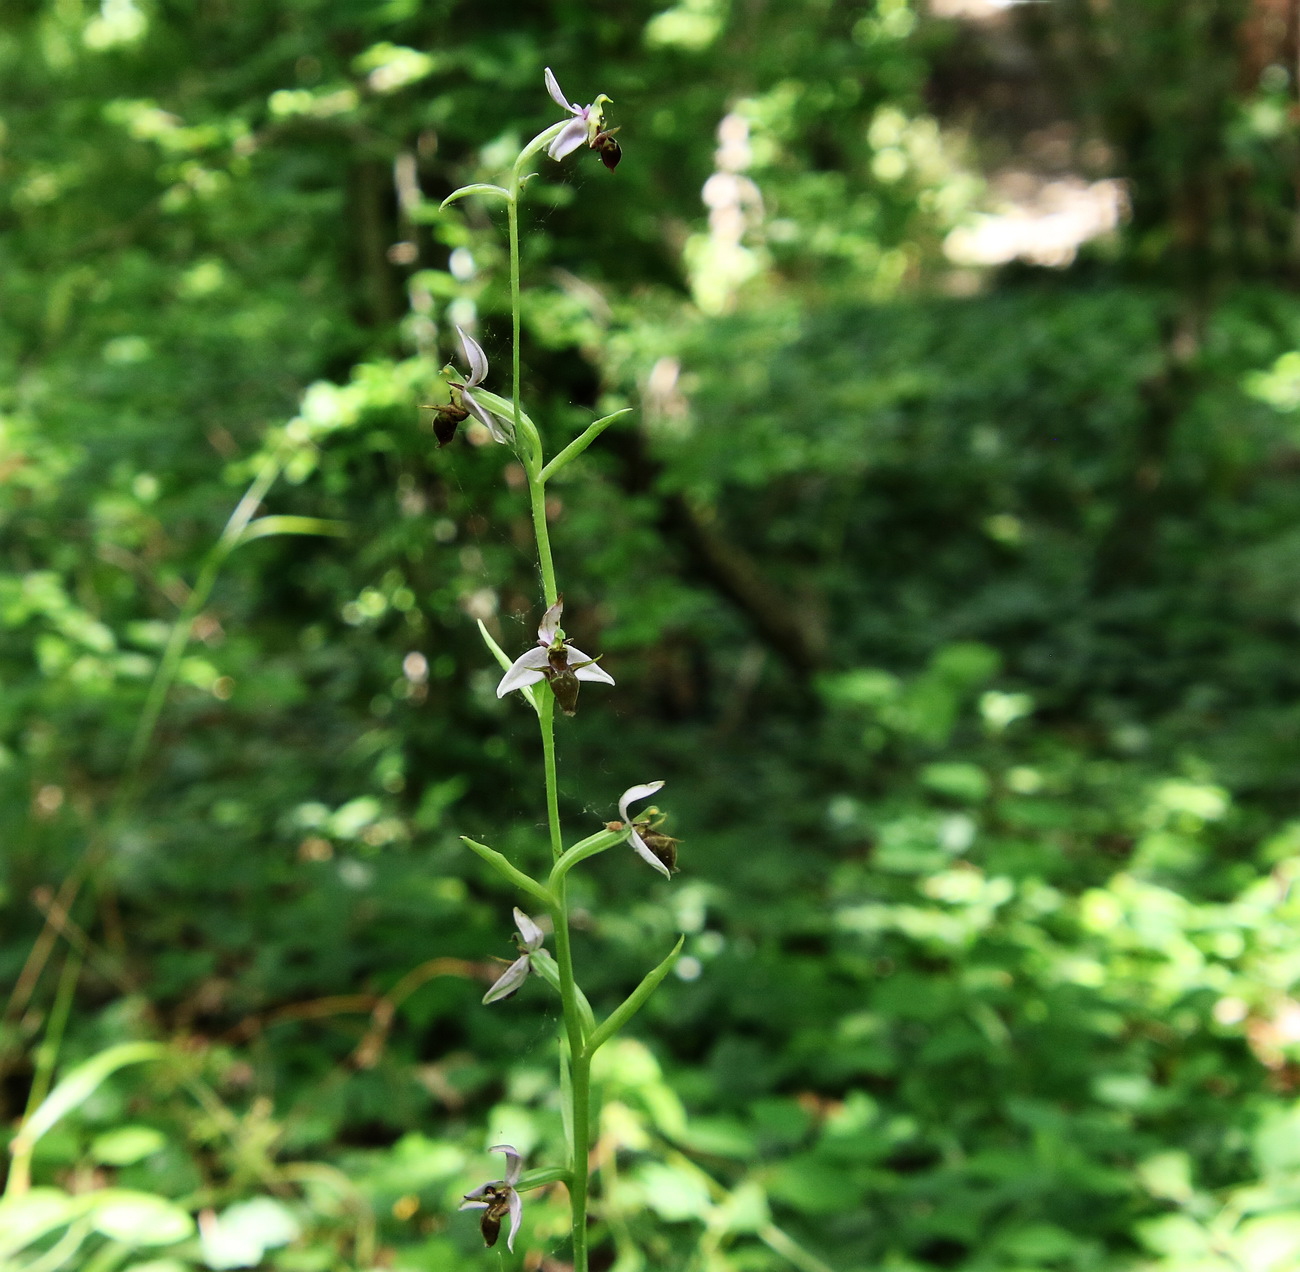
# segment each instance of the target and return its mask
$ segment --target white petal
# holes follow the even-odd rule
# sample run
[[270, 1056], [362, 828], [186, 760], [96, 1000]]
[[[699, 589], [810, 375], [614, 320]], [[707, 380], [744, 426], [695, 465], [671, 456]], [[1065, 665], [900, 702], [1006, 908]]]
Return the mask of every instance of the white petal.
[[514, 961], [489, 989], [482, 999], [483, 1004], [487, 1005], [505, 998], [516, 991], [526, 978], [530, 969], [529, 958], [525, 955]]
[[569, 103], [562, 92], [551, 69], [547, 66], [544, 77], [546, 88], [553, 101], [563, 109], [573, 114], [581, 114], [581, 108]]
[[513, 1242], [520, 1226], [522, 1217], [522, 1202], [518, 1193], [511, 1189], [508, 1201], [510, 1220], [510, 1227], [507, 1239], [507, 1249], [513, 1252]]
[[471, 373], [466, 384], [473, 386], [480, 384], [488, 374], [488, 362], [484, 352], [479, 344], [461, 328], [457, 327], [465, 358]]
[[538, 640], [541, 645], [548, 646], [553, 643], [560, 627], [563, 609], [563, 596], [560, 595], [554, 605], [547, 609], [538, 628]]
[[543, 930], [528, 916], [516, 907], [513, 911], [517, 929], [526, 949], [531, 951], [537, 949], [542, 945], [544, 938]]
[[511, 1186], [518, 1180], [522, 1165], [522, 1158], [518, 1151], [511, 1145], [503, 1144], [489, 1148], [489, 1152], [501, 1152], [506, 1155], [507, 1161], [504, 1183]]
[[540, 647], [534, 646], [514, 661], [498, 685], [496, 695], [499, 699], [514, 690], [536, 683], [545, 678], [541, 669], [548, 665], [547, 651]]
[[[469, 1199], [475, 1194], [468, 1194], [457, 1209], [462, 1211], [467, 1210], [481, 1210], [489, 1208], [490, 1202]], [[481, 1189], [475, 1190], [476, 1194], [480, 1192], [488, 1186], [484, 1185]]]
[[500, 444], [509, 444], [513, 433], [513, 423], [497, 416], [478, 402], [467, 388], [461, 387], [461, 401], [464, 407], [482, 424], [487, 427], [494, 440]]
[[548, 155], [555, 160], [561, 160], [588, 142], [588, 129], [586, 120], [580, 117], [573, 120], [557, 135], [548, 148]]
[[599, 663], [571, 645], [566, 645], [569, 666], [577, 679], [614, 685], [615, 681], [611, 675], [600, 667]]
[[628, 788], [620, 798], [619, 804], [620, 818], [625, 822], [630, 821], [629, 806], [646, 798], [655, 793], [663, 787], [665, 782], [661, 780]]
[[629, 837], [632, 846], [639, 856], [665, 876], [671, 879], [671, 871], [649, 848], [634, 829]]

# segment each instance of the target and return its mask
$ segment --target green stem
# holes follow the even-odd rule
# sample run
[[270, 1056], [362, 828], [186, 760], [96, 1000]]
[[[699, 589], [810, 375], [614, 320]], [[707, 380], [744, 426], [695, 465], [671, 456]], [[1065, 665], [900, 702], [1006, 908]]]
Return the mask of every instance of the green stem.
[[[572, 1157], [569, 1182], [574, 1272], [587, 1272], [587, 1202], [590, 1125], [589, 1065], [573, 967], [566, 884], [562, 880], [554, 893], [553, 919], [565, 1034], [568, 1042], [569, 1086], [572, 1102]], [[522, 426], [520, 354], [521, 333], [520, 266], [517, 204], [524, 155], [512, 174], [508, 212], [510, 251], [510, 287], [512, 314], [512, 402], [516, 438], [524, 443], [521, 453], [527, 475], [532, 516], [546, 607], [556, 604], [558, 595], [546, 516], [545, 479], [541, 476], [544, 460], [540, 436], [532, 429], [526, 437]], [[558, 861], [564, 851], [558, 799], [558, 781], [554, 732], [555, 696], [539, 687], [538, 714], [543, 750], [548, 828], [553, 860]]]
[[[578, 992], [574, 975], [567, 898], [567, 884], [562, 876], [554, 892], [553, 919], [564, 1023], [568, 1044], [572, 1106], [572, 1160], [570, 1164], [570, 1191], [574, 1272], [587, 1272], [586, 1213], [590, 1125], [589, 1061], [578, 1003]], [[555, 699], [553, 694], [544, 691], [540, 696], [539, 720], [543, 745], [548, 820], [553, 858], [557, 860], [564, 853], [558, 805], [558, 788], [554, 738]]]
[[[522, 438], [521, 401], [521, 326], [520, 269], [517, 185], [517, 180], [512, 184], [511, 197], [507, 205], [510, 259], [510, 276], [512, 319], [512, 399], [514, 434], [517, 439]], [[530, 457], [535, 463], [538, 457], [534, 452]]]

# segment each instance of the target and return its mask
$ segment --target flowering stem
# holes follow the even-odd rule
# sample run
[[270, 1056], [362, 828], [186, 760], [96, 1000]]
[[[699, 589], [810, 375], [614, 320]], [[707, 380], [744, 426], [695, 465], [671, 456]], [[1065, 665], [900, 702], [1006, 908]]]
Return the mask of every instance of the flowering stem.
[[[590, 1124], [590, 1071], [573, 969], [566, 885], [562, 877], [554, 893], [553, 919], [565, 1034], [568, 1042], [569, 1085], [572, 1101], [572, 1156], [569, 1181], [574, 1272], [588, 1272], [586, 1218]], [[558, 595], [546, 516], [545, 481], [542, 472], [544, 459], [540, 437], [530, 430], [521, 453], [528, 481], [531, 510], [546, 608], [556, 604]], [[524, 154], [512, 174], [508, 212], [512, 325], [512, 402], [516, 438], [525, 438], [521, 417], [520, 351], [521, 337], [520, 271], [518, 220], [518, 198]], [[543, 748], [548, 830], [554, 861], [564, 853], [558, 798], [558, 784], [554, 733], [555, 695], [539, 687], [539, 723]]]

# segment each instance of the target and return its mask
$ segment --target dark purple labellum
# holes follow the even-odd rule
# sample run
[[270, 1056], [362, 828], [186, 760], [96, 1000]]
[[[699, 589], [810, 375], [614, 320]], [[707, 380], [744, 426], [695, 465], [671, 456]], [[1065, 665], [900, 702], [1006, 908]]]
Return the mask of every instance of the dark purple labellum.
[[468, 410], [451, 402], [445, 405], [432, 405], [425, 408], [434, 411], [433, 431], [439, 447], [446, 446], [455, 438], [458, 426], [468, 415]]
[[480, 1229], [487, 1246], [492, 1248], [499, 1236], [501, 1222], [509, 1213], [510, 1188], [488, 1188], [485, 1195], [489, 1203], [480, 1220]]
[[597, 151], [603, 164], [611, 171], [616, 168], [622, 157], [621, 147], [612, 134], [618, 129], [600, 131], [594, 136], [590, 144], [591, 148]]
[[542, 671], [559, 705], [566, 716], [575, 716], [580, 684], [578, 677], [567, 667], [567, 652], [563, 649], [549, 652], [550, 666]]

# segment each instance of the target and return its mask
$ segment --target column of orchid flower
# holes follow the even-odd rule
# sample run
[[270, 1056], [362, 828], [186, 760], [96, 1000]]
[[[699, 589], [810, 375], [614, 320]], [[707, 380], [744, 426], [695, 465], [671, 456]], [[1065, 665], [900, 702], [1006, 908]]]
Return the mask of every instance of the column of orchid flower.
[[551, 98], [570, 116], [534, 137], [522, 150], [505, 185], [475, 184], [456, 190], [442, 206], [472, 194], [505, 202], [509, 232], [512, 323], [512, 395], [509, 401], [484, 388], [490, 369], [483, 350], [473, 338], [458, 329], [468, 374], [464, 379], [447, 367], [450, 402], [434, 407], [436, 440], [446, 446], [461, 421], [471, 416], [488, 429], [494, 441], [513, 448], [526, 473], [544, 602], [537, 643], [512, 661], [479, 623], [484, 641], [504, 669], [497, 697], [518, 692], [535, 711], [541, 731], [551, 867], [545, 881], [530, 875], [490, 847], [465, 839], [468, 846], [550, 916], [555, 942], [554, 958], [544, 947], [545, 929], [521, 908], [513, 909], [518, 956], [484, 995], [486, 1005], [509, 998], [532, 972], [558, 994], [562, 1003], [561, 1082], [569, 1156], [566, 1166], [523, 1171], [521, 1155], [510, 1145], [494, 1146], [507, 1158], [504, 1175], [467, 1193], [461, 1208], [481, 1210], [481, 1230], [488, 1247], [496, 1243], [503, 1220], [509, 1219], [507, 1245], [511, 1250], [521, 1222], [521, 1193], [562, 1180], [570, 1192], [574, 1272], [586, 1272], [591, 1058], [639, 1009], [672, 967], [682, 940], [615, 1011], [599, 1023], [573, 972], [566, 877], [574, 865], [625, 841], [644, 861], [669, 878], [676, 866], [676, 841], [658, 831], [654, 808], [634, 821], [630, 808], [662, 787], [661, 781], [631, 787], [619, 800], [620, 819], [566, 849], [559, 815], [555, 738], [555, 706], [568, 716], [575, 713], [581, 681], [614, 685], [598, 661], [572, 645], [562, 627], [563, 599], [557, 588], [547, 526], [545, 490], [548, 480], [588, 447], [624, 410], [597, 420], [547, 462], [540, 432], [520, 403], [520, 284], [518, 202], [529, 161], [543, 149], [557, 161], [586, 146], [612, 170], [622, 156], [613, 129], [605, 127], [605, 94], [586, 107], [567, 102], [548, 67], [544, 81]]

